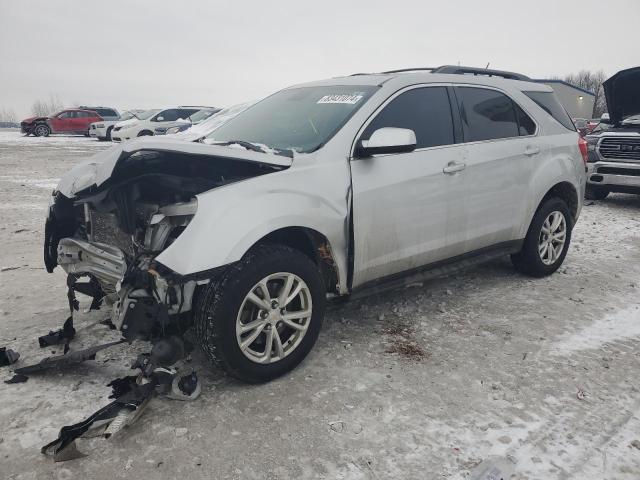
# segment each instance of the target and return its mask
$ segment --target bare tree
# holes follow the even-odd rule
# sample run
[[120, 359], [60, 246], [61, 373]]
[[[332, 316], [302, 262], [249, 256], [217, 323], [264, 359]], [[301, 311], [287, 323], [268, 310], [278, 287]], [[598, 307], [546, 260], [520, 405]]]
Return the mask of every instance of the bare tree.
[[17, 123], [17, 117], [14, 111], [14, 110], [7, 108], [1, 108], [0, 111], [0, 123]]
[[606, 101], [602, 84], [606, 80], [607, 76], [603, 70], [593, 72], [588, 70], [582, 70], [577, 73], [572, 73], [565, 76], [564, 81], [594, 93], [595, 94], [594, 105], [592, 115], [593, 118], [599, 118], [603, 113], [607, 111]]
[[31, 111], [33, 115], [38, 116], [47, 116], [63, 108], [63, 105], [58, 95], [50, 94], [48, 100], [37, 100], [32, 104]]

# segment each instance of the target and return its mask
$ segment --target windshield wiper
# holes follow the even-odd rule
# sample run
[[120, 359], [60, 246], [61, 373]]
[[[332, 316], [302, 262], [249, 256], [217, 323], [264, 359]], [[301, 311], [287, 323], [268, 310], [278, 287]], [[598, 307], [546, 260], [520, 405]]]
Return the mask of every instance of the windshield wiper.
[[228, 140], [230, 141], [218, 142], [214, 144], [224, 146], [234, 145], [238, 145], [243, 147], [254, 152], [267, 153], [265, 149], [260, 146], [247, 141], [241, 140]]
[[[294, 155], [293, 150], [287, 149], [273, 149], [269, 147], [266, 148], [258, 144], [242, 140], [230, 140], [228, 141], [217, 141], [212, 143], [212, 145], [225, 146], [234, 145], [238, 145], [255, 152], [264, 153], [268, 154], [273, 153], [277, 155], [293, 158]], [[207, 137], [204, 136], [197, 141], [204, 144]]]

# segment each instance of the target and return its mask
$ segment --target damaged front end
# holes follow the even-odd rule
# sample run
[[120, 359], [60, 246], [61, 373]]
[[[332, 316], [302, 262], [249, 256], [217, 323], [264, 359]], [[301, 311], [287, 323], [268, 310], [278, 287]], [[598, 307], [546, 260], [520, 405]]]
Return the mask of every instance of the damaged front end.
[[[156, 261], [156, 257], [181, 235], [198, 210], [197, 194], [231, 183], [283, 169], [286, 165], [220, 155], [220, 147], [196, 146], [197, 152], [163, 148], [142, 148], [128, 152], [116, 148], [110, 169], [103, 163], [71, 172], [76, 178], [62, 180], [58, 190], [54, 192], [45, 227], [44, 259], [47, 271], [51, 272], [59, 264], [68, 275], [70, 312], [77, 308], [76, 291], [93, 297], [91, 309], [97, 309], [103, 304], [111, 309], [111, 321], [129, 342], [136, 339], [153, 340], [171, 334], [181, 334], [188, 328], [193, 299], [197, 283], [206, 283], [207, 279], [175, 274]], [[203, 154], [204, 149], [214, 150], [211, 155]]]

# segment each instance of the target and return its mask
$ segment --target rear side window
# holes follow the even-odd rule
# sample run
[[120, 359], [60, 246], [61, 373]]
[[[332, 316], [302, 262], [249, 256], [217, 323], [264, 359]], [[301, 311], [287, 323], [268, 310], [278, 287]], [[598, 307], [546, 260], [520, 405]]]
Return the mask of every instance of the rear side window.
[[564, 108], [557, 99], [554, 93], [552, 92], [522, 91], [526, 95], [548, 113], [563, 126], [570, 130], [575, 131], [576, 129], [570, 117]]
[[446, 87], [425, 87], [412, 89], [401, 94], [390, 102], [374, 119], [366, 128], [361, 138], [364, 140], [369, 139], [372, 133], [379, 128], [388, 127], [412, 129], [416, 133], [417, 148], [421, 148], [452, 144], [454, 143], [453, 122], [450, 103]]
[[494, 90], [472, 87], [456, 87], [456, 94], [458, 99], [465, 141], [470, 142], [515, 137], [520, 135], [519, 128], [513, 101], [507, 96]]
[[119, 115], [114, 111], [115, 110], [110, 109], [95, 109], [95, 110], [100, 116], [105, 117], [115, 117]]

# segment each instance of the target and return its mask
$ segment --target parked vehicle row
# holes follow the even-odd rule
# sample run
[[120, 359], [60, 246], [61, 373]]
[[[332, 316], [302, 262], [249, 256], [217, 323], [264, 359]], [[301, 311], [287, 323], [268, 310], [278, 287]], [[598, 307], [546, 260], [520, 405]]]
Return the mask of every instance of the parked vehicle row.
[[[92, 295], [108, 304], [112, 322], [127, 339], [143, 338], [158, 343], [169, 330], [179, 340], [186, 326], [195, 326], [198, 340], [209, 358], [234, 376], [252, 383], [269, 380], [290, 371], [311, 351], [320, 331], [327, 299], [363, 295], [454, 270], [508, 254], [516, 270], [538, 277], [554, 273], [564, 261], [582, 204], [586, 178], [587, 146], [551, 88], [519, 74], [447, 65], [436, 69], [414, 69], [334, 78], [286, 88], [242, 110], [204, 136], [195, 137], [187, 131], [168, 137], [133, 138], [116, 149], [107, 150], [64, 175], [56, 188], [45, 229], [45, 264], [50, 273], [58, 264], [71, 275], [70, 296], [77, 278], [86, 275], [95, 285]], [[139, 123], [149, 129], [162, 113], [155, 112]]]
[[128, 140], [134, 138], [143, 136], [164, 135], [169, 128], [183, 126], [187, 127], [205, 120], [220, 110], [219, 108], [211, 107], [188, 107], [184, 106], [160, 110], [146, 111], [152, 114], [133, 118], [128, 121], [119, 123], [114, 126], [111, 137], [113, 141], [118, 142]]
[[49, 116], [27, 118], [21, 122], [21, 130], [24, 135], [45, 136], [52, 134], [76, 134], [94, 137], [100, 140], [112, 140], [118, 142], [142, 136], [165, 135], [170, 128], [174, 133], [185, 130], [205, 120], [221, 110], [219, 108], [199, 106], [183, 106], [171, 108], [144, 110], [136, 109], [124, 111], [121, 116], [115, 108], [82, 106], [77, 108], [66, 109]]

